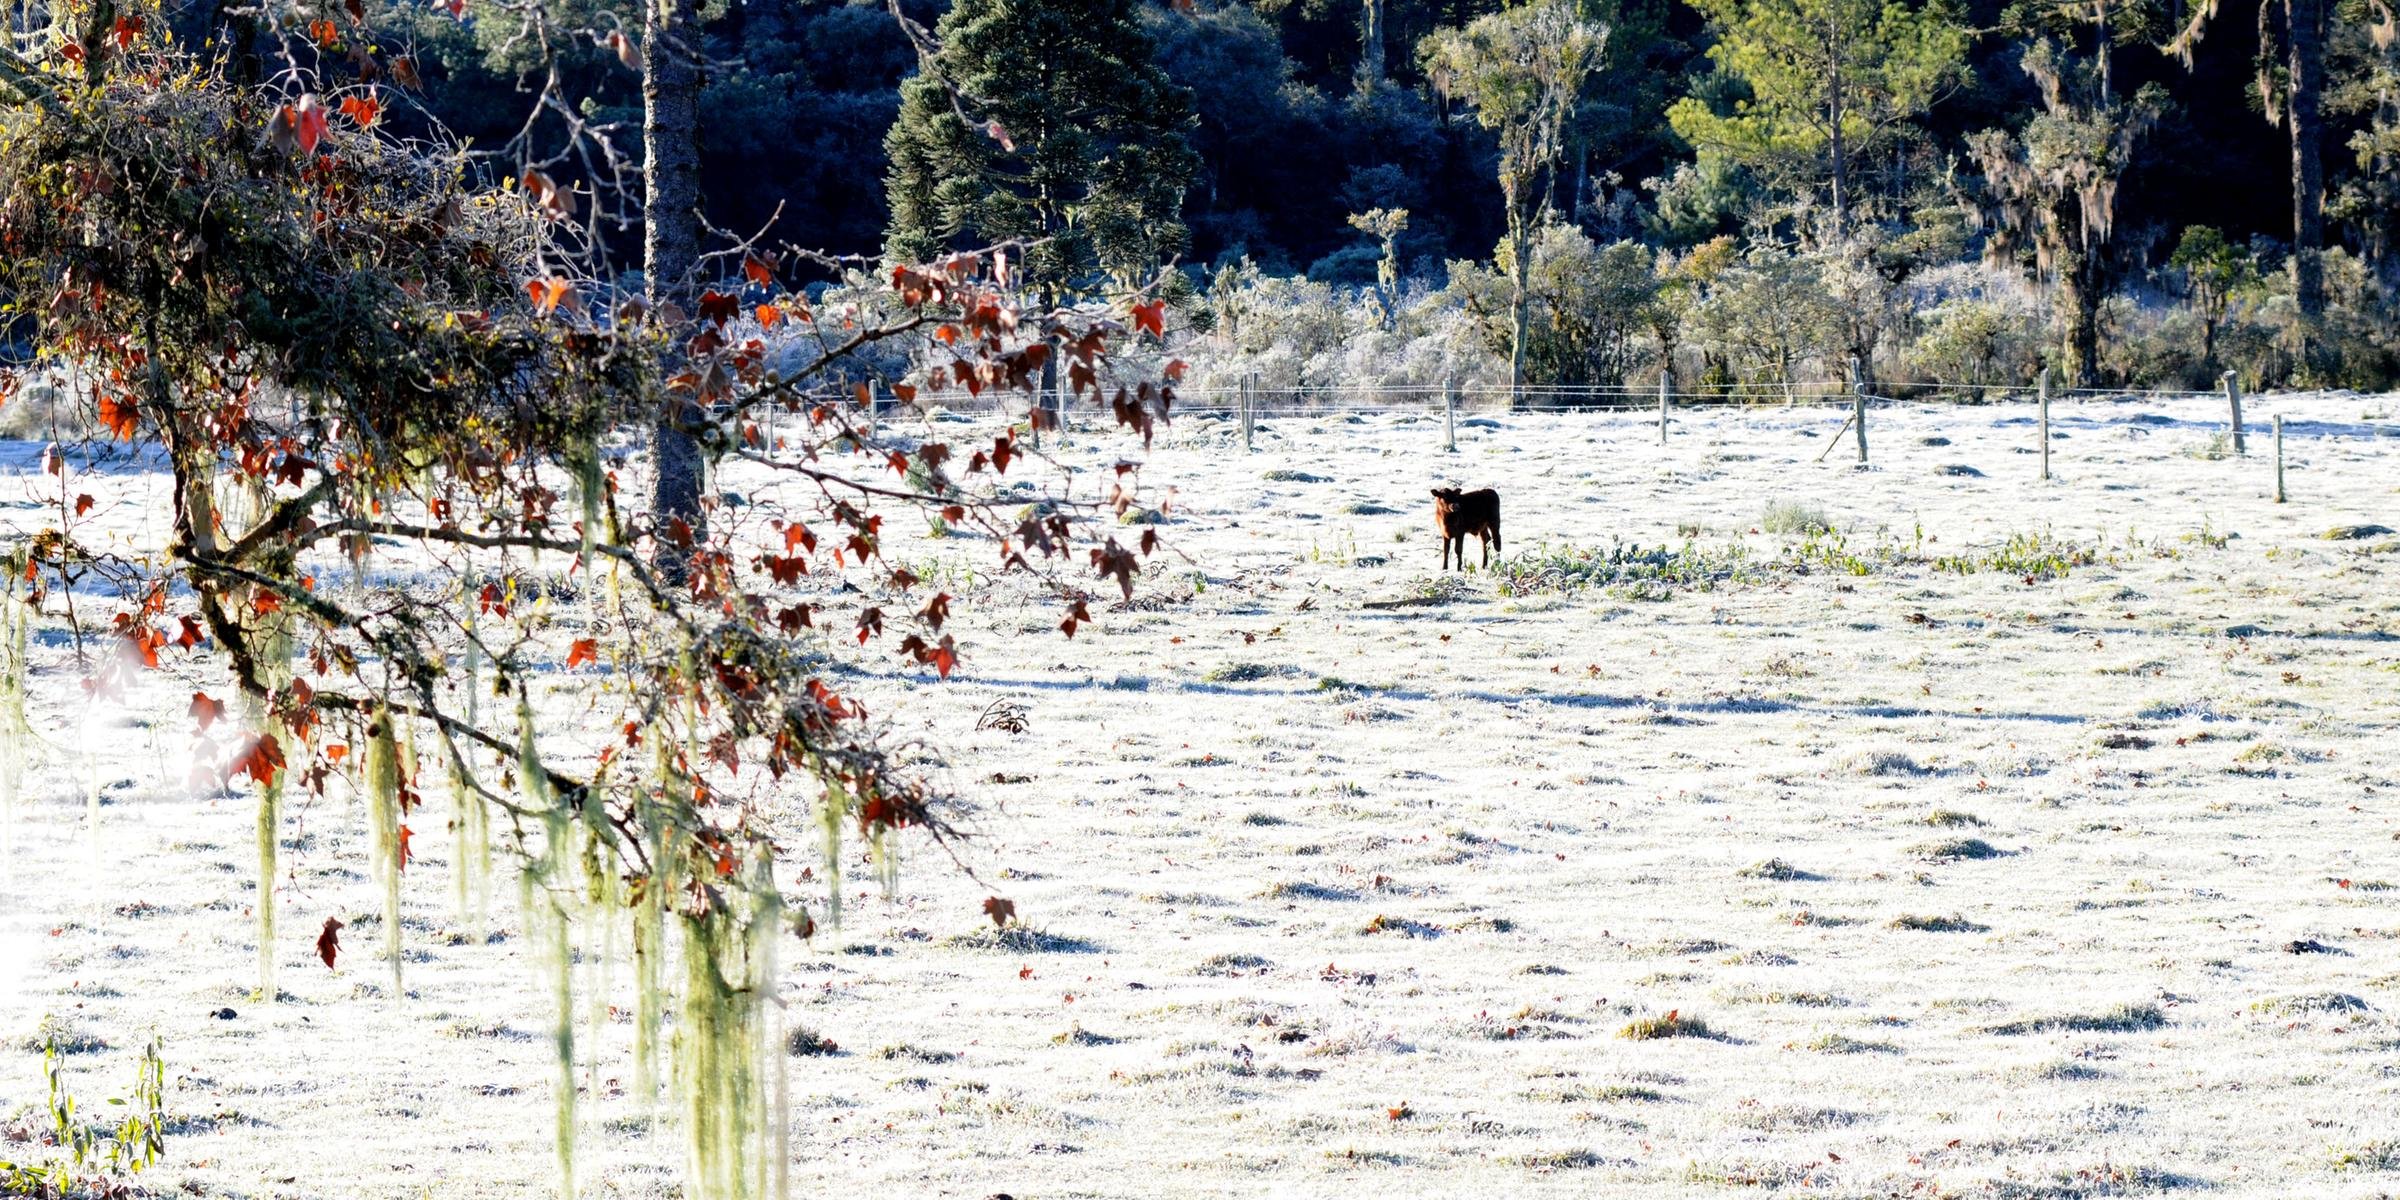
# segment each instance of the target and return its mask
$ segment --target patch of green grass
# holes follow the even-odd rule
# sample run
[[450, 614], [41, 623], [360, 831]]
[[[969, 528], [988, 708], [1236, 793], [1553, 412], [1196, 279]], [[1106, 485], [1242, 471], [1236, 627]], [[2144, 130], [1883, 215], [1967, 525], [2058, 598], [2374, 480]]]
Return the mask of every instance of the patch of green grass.
[[1841, 1033], [1825, 1033], [1806, 1043], [1806, 1048], [1816, 1052], [1838, 1054], [1883, 1053], [1900, 1053], [1899, 1047], [1890, 1042], [1855, 1039]]
[[1822, 507], [1794, 499], [1778, 499], [1767, 503], [1758, 521], [1761, 531], [1775, 535], [1823, 535], [1833, 532], [1833, 525]]
[[2336, 1150], [2331, 1157], [2331, 1164], [2336, 1170], [2400, 1171], [2400, 1140], [2387, 1140], [2369, 1142]]
[[2154, 1004], [2120, 1004], [2098, 1013], [2064, 1014], [2004, 1023], [1988, 1027], [1987, 1032], [2004, 1037], [2039, 1032], [2116, 1033], [2146, 1032], [2164, 1027], [2167, 1022], [2162, 1010]]
[[1948, 916], [1905, 914], [1890, 921], [1888, 927], [1897, 930], [1949, 933], [1956, 932], [1987, 932], [1990, 927], [1970, 921], [1959, 915]]
[[1533, 1151], [1516, 1156], [1517, 1165], [1538, 1170], [1586, 1169], [1599, 1167], [1606, 1161], [1596, 1152], [1586, 1149], [1562, 1151]]
[[2261, 999], [2248, 1007], [2252, 1013], [2278, 1019], [2293, 1019], [2315, 1015], [2344, 1015], [2367, 1012], [2370, 1006], [2361, 998], [2344, 993], [2322, 992]]
[[2005, 852], [1978, 838], [1950, 838], [1923, 843], [1910, 847], [1909, 851], [1913, 856], [1929, 861], [1988, 860], [2004, 856]]
[[884, 1045], [873, 1052], [873, 1057], [886, 1061], [910, 1061], [929, 1064], [944, 1064], [956, 1061], [959, 1056], [954, 1052], [938, 1050], [929, 1050], [905, 1043]]
[[1492, 569], [1502, 595], [1513, 596], [1605, 589], [1631, 599], [1663, 599], [1677, 591], [1707, 591], [1724, 584], [1764, 580], [1764, 568], [1739, 544], [1710, 550], [1688, 543], [1679, 549], [1617, 542], [1605, 549], [1568, 544], [1544, 547], [1498, 562]]
[[1970, 827], [1981, 827], [1986, 825], [1985, 821], [1975, 815], [1955, 810], [1940, 809], [1933, 812], [1922, 818], [1921, 823], [1929, 826], [1945, 828]]
[[1621, 1028], [1618, 1035], [1622, 1039], [1643, 1041], [1682, 1037], [1701, 1038], [1716, 1038], [1721, 1036], [1698, 1017], [1686, 1016], [1675, 1010], [1662, 1015], [1638, 1019]]
[[1210, 671], [1203, 677], [1207, 682], [1220, 683], [1250, 682], [1290, 674], [1293, 669], [1286, 665], [1245, 662], [1227, 663]]
[[1776, 856], [1739, 869], [1735, 873], [1741, 877], [1785, 882], [1810, 880], [1816, 877]]
[[1538, 1089], [1525, 1093], [1525, 1099], [1540, 1103], [1583, 1104], [1599, 1104], [1625, 1102], [1659, 1102], [1667, 1099], [1664, 1094], [1650, 1087], [1628, 1084], [1609, 1084], [1601, 1085], [1578, 1084], [1560, 1089]]
[[1013, 923], [1003, 929], [979, 928], [969, 933], [954, 935], [943, 940], [943, 947], [954, 949], [1024, 953], [1061, 953], [1082, 954], [1097, 953], [1101, 947], [1087, 940], [1052, 933]]
[[2013, 533], [1998, 547], [1935, 558], [1933, 569], [1963, 575], [1988, 571], [2018, 576], [2029, 582], [2066, 578], [2075, 568], [2092, 566], [2102, 560], [2099, 546], [2063, 539], [2045, 531]]

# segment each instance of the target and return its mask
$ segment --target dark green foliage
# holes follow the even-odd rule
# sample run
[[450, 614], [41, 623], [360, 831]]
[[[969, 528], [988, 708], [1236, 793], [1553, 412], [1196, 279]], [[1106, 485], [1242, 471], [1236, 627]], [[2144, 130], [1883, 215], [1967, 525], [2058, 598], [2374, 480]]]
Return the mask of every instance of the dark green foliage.
[[962, 0], [945, 14], [936, 30], [940, 52], [900, 88], [900, 111], [885, 141], [889, 156], [887, 253], [906, 261], [928, 261], [951, 249], [1020, 241], [1029, 278], [1053, 287], [1089, 290], [1108, 275], [1123, 283], [1144, 282], [1157, 265], [1182, 252], [1189, 236], [1181, 220], [1182, 193], [1197, 163], [1185, 137], [1193, 121], [1190, 97], [1159, 71], [1131, 0], [1050, 0], [1035, 4], [995, 0]]

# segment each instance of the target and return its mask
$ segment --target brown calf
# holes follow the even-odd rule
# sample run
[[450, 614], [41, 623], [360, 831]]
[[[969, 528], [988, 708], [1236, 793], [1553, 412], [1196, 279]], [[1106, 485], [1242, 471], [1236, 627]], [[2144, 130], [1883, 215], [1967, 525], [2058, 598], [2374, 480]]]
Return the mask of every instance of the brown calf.
[[1494, 489], [1465, 492], [1455, 488], [1432, 488], [1435, 501], [1436, 529], [1442, 540], [1442, 569], [1449, 569], [1454, 551], [1459, 569], [1464, 570], [1464, 546], [1466, 537], [1471, 534], [1480, 537], [1483, 554], [1482, 565], [1489, 568], [1494, 555], [1501, 552], [1499, 497]]

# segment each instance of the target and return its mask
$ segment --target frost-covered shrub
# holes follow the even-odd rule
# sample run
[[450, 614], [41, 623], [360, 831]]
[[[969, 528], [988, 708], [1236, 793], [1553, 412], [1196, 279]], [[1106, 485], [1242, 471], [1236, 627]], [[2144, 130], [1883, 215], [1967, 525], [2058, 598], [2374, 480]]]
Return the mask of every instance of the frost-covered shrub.
[[1940, 303], [1919, 317], [1919, 331], [1902, 355], [1903, 379], [1936, 387], [1953, 384], [1967, 385], [1959, 391], [1971, 399], [1993, 385], [2025, 386], [2039, 370], [2038, 355], [2044, 337], [2037, 317], [2031, 312], [1991, 300], [1961, 297]]
[[[1528, 282], [1531, 294], [1525, 369], [1529, 384], [1619, 386], [1638, 365], [1655, 362], [1658, 350], [1648, 330], [1661, 287], [1652, 250], [1634, 241], [1597, 244], [1579, 228], [1553, 223], [1538, 234]], [[1462, 262], [1451, 264], [1449, 289], [1494, 357], [1506, 357], [1511, 343], [1512, 258], [1503, 242], [1491, 267]]]
[[1247, 375], [1268, 396], [1305, 390], [1325, 390], [1324, 401], [1432, 399], [1448, 378], [1470, 387], [1507, 379], [1505, 358], [1495, 360], [1475, 337], [1471, 321], [1451, 294], [1414, 281], [1401, 285], [1392, 329], [1384, 328], [1381, 306], [1371, 286], [1348, 286], [1263, 274], [1246, 261], [1220, 271], [1205, 296], [1206, 319], [1192, 322], [1205, 328], [1174, 347], [1190, 365], [1183, 394], [1201, 402], [1226, 404]]
[[1786, 398], [1797, 394], [1806, 384], [1837, 379], [1843, 336], [1842, 315], [1825, 286], [1822, 264], [1813, 257], [1793, 254], [1778, 247], [1756, 247], [1721, 277], [1695, 314], [1698, 336], [1715, 350], [1732, 375], [1731, 382], [1752, 389], [1771, 386]]

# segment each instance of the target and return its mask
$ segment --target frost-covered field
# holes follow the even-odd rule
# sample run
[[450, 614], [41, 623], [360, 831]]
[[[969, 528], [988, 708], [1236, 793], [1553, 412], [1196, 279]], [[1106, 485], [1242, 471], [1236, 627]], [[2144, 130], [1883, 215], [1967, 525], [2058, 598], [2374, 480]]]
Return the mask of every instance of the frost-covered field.
[[[1162, 532], [1187, 561], [1160, 564], [1135, 605], [1064, 641], [1055, 604], [988, 580], [989, 542], [909, 540], [894, 555], [950, 572], [970, 658], [953, 682], [859, 681], [902, 732], [942, 743], [973, 839], [950, 858], [918, 844], [893, 897], [851, 883], [844, 925], [786, 960], [791, 1020], [839, 1049], [790, 1059], [799, 1191], [874, 1196], [2389, 1196], [2400, 1183], [2400, 534], [2324, 539], [2333, 527], [2400, 523], [2400, 404], [2328, 396], [2254, 401], [2250, 457], [2207, 458], [2219, 411], [2209, 402], [2060, 404], [2054, 481], [2038, 482], [2027, 407], [1878, 409], [1865, 472], [1826, 411], [1686, 414], [1665, 449], [1644, 417], [1507, 417], [1468, 426], [1444, 456], [1435, 422], [1379, 417], [1270, 421], [1247, 457], [1223, 421], [1183, 420], [1146, 475], [1176, 489]], [[395, 1001], [367, 929], [335, 972], [308, 945], [322, 918], [372, 915], [362, 815], [336, 790], [287, 828], [282, 1004], [252, 1003], [250, 804], [184, 790], [188, 693], [216, 676], [161, 677], [140, 704], [86, 707], [53, 627], [32, 692], [49, 757], [17, 809], [0, 928], [0, 1117], [41, 1101], [40, 1025], [90, 1042], [68, 1065], [85, 1103], [124, 1090], [147, 1032], [163, 1034], [177, 1128], [152, 1186], [236, 1196], [539, 1196], [551, 1188], [546, 1014], [503, 902], [487, 938], [452, 908], [438, 817], [411, 874], [408, 997]], [[585, 1093], [584, 1195], [671, 1195], [679, 1143], [641, 1132], [619, 1020]], [[1482, 574], [1435, 586], [1428, 486], [1498, 486], [1510, 550], [1560, 567], [1513, 596]], [[1567, 547], [1612, 543], [1694, 545], [1679, 565], [1568, 591]], [[2268, 415], [2288, 418], [2291, 504], [2273, 504]], [[1012, 898], [1030, 931], [996, 939], [979, 903]], [[103, 777], [99, 839], [85, 835], [85, 748]], [[994, 700], [1023, 706], [1024, 732], [976, 731]], [[1103, 463], [1121, 443], [1087, 438], [1063, 462]], [[1818, 509], [1841, 535], [1783, 534]], [[15, 504], [43, 482], [27, 473], [0, 483]], [[164, 490], [121, 475], [125, 502]], [[566, 678], [555, 719], [581, 719]]]

